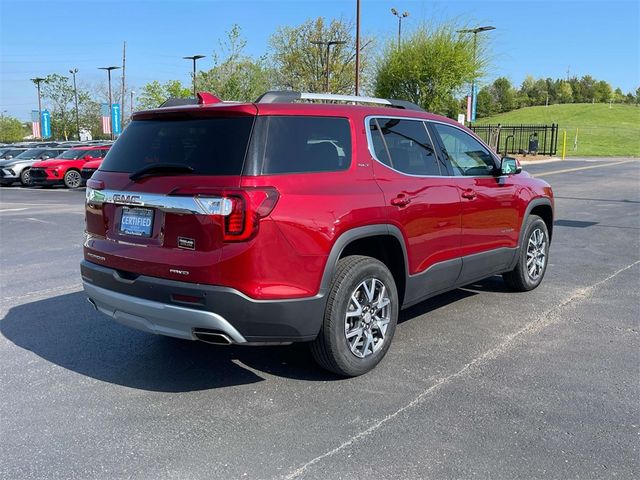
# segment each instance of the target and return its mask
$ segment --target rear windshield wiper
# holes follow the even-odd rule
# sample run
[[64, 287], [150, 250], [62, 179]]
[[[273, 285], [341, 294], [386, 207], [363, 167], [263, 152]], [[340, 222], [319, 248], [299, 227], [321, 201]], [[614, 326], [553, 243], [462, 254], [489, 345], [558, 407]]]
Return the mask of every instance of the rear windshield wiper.
[[144, 176], [161, 174], [168, 173], [190, 173], [194, 171], [194, 169], [188, 165], [176, 163], [159, 163], [146, 166], [132, 173], [129, 177], [133, 182]]

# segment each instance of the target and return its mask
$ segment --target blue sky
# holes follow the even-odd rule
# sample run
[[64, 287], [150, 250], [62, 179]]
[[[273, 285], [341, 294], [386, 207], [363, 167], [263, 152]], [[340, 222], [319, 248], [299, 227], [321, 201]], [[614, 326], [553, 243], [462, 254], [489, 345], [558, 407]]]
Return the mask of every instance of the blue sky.
[[[317, 16], [355, 21], [355, 0], [320, 1], [314, 0], [246, 0], [207, 1], [131, 0], [126, 2], [94, 0], [74, 1], [52, 0], [45, 2], [0, 0], [0, 111], [27, 121], [31, 108], [37, 108], [35, 88], [28, 78], [55, 73], [66, 74], [71, 67], [79, 68], [78, 80], [81, 85], [106, 84], [106, 75], [96, 67], [121, 64], [122, 41], [127, 40], [127, 83], [137, 88], [152, 80], [178, 79], [188, 82], [190, 65], [182, 57], [186, 55], [204, 54], [209, 57], [200, 61], [199, 68], [211, 67], [211, 55], [233, 24], [239, 24], [248, 43], [247, 53], [256, 56], [266, 53], [269, 36], [281, 25], [295, 25]], [[361, 28], [365, 36], [374, 38], [381, 43], [396, 36], [397, 22], [390, 12], [391, 6], [411, 14], [402, 24], [405, 32], [424, 22], [436, 23], [452, 20], [461, 24], [494, 25], [498, 29], [487, 34], [492, 54], [491, 66], [485, 81], [505, 75], [519, 85], [527, 74], [536, 77], [566, 77], [568, 67], [572, 76], [589, 74], [625, 91], [634, 91], [640, 84], [640, 1], [573, 0], [508, 1], [482, 0], [457, 1], [397, 0], [362, 0]]]

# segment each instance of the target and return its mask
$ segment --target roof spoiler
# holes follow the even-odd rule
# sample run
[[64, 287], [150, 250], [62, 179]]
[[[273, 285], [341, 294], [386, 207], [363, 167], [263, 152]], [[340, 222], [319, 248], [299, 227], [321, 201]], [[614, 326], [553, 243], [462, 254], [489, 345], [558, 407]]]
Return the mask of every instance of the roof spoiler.
[[158, 107], [163, 108], [169, 107], [189, 105], [207, 105], [211, 104], [222, 103], [222, 100], [216, 96], [208, 92], [197, 92], [197, 98], [188, 97], [190, 98], [169, 98]]
[[362, 104], [376, 104], [385, 105], [391, 107], [417, 111], [425, 111], [416, 104], [404, 100], [388, 99], [361, 96], [329, 94], [307, 93], [291, 91], [268, 91], [258, 98], [254, 103], [294, 103], [305, 100], [310, 101], [344, 102]]

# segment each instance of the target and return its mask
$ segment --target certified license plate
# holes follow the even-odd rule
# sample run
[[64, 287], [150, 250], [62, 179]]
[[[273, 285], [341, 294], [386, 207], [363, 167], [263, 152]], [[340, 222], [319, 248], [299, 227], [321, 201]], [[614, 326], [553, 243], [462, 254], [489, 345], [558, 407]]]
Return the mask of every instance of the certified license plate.
[[153, 220], [153, 209], [141, 208], [122, 207], [122, 214], [120, 224], [120, 233], [137, 236], [146, 237], [150, 237], [152, 232]]

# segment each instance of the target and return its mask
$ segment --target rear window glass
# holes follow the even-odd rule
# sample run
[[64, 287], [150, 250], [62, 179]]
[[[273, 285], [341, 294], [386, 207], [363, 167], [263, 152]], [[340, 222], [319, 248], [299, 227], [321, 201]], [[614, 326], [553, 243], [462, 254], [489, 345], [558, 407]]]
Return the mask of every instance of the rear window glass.
[[263, 175], [284, 173], [323, 172], [344, 170], [350, 167], [351, 159], [351, 136], [350, 125], [347, 119], [331, 117], [289, 116], [267, 116], [261, 118], [262, 127], [266, 133], [261, 172]]
[[193, 168], [193, 174], [202, 175], [237, 175], [241, 174], [254, 117], [221, 117], [201, 119], [172, 119], [136, 120], [129, 125], [108, 152], [101, 167], [105, 171], [133, 173], [145, 167], [158, 163], [183, 164]]

